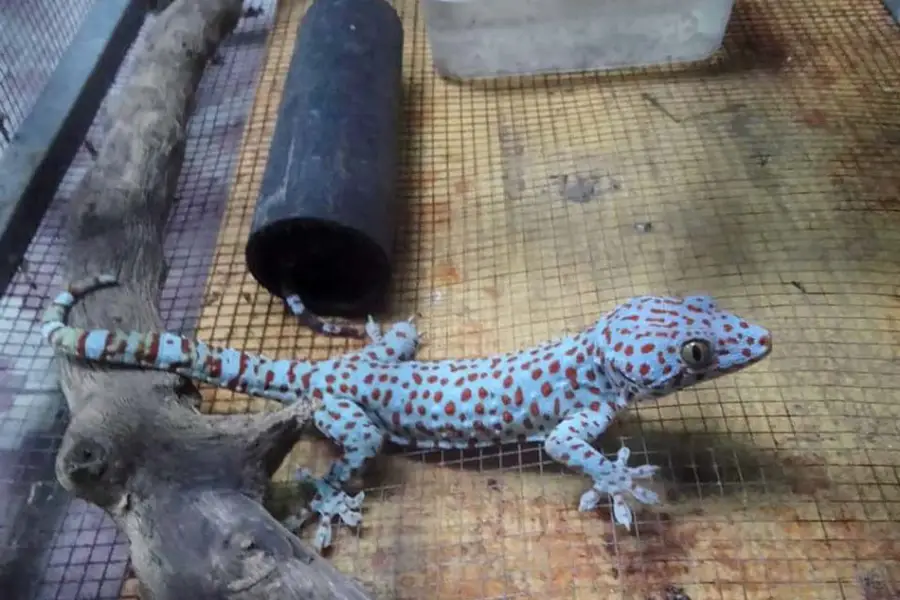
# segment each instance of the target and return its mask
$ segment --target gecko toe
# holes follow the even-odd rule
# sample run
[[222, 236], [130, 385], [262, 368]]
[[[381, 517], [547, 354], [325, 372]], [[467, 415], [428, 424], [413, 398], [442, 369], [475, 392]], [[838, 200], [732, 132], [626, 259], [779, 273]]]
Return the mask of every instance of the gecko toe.
[[588, 512], [593, 510], [598, 506], [601, 494], [592, 488], [585, 492], [581, 497], [579, 504], [579, 512]]
[[354, 496], [350, 496], [344, 493], [344, 504], [351, 509], [358, 509], [361, 507], [365, 497], [365, 493], [361, 491]]
[[659, 504], [659, 498], [658, 494], [651, 490], [640, 486], [635, 486], [632, 490], [632, 495], [640, 502], [644, 504]]
[[645, 465], [641, 465], [636, 467], [628, 468], [632, 479], [646, 479], [654, 476], [658, 470], [658, 466], [649, 464]]
[[362, 514], [358, 511], [345, 508], [339, 515], [340, 519], [349, 527], [357, 527], [361, 523], [362, 519]]
[[332, 541], [332, 527], [330, 519], [322, 517], [319, 522], [313, 541], [313, 545], [317, 552], [321, 553], [326, 548], [330, 546]]
[[633, 522], [633, 516], [631, 508], [626, 503], [622, 494], [615, 494], [613, 497], [613, 512], [615, 521], [630, 530]]

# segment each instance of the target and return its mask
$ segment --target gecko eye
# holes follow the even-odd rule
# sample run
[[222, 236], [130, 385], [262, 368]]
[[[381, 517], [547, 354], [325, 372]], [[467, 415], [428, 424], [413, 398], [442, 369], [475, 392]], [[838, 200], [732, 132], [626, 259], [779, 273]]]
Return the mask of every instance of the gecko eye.
[[705, 369], [711, 365], [714, 357], [711, 346], [706, 340], [694, 339], [684, 343], [681, 348], [681, 358], [690, 369], [695, 370], [701, 370]]

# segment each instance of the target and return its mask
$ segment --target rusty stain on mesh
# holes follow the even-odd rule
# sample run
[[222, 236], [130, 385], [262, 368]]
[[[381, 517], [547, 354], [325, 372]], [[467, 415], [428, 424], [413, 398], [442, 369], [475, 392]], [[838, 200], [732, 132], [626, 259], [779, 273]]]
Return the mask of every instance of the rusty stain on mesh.
[[[127, 543], [103, 512], [71, 497], [57, 485], [52, 465], [65, 424], [63, 404], [50, 356], [39, 337], [38, 314], [63, 280], [57, 275], [65, 249], [63, 226], [65, 204], [93, 158], [82, 147], [27, 252], [26, 261], [0, 301], [0, 541], [0, 579], [18, 572], [34, 585], [26, 597], [39, 600], [114, 599], [134, 593], [125, 583], [128, 570]], [[274, 0], [255, 2], [263, 14], [242, 20], [206, 72], [200, 84], [196, 110], [189, 123], [185, 161], [177, 191], [178, 199], [168, 226], [165, 248], [169, 272], [159, 301], [166, 327], [190, 334], [196, 328], [220, 222], [226, 201], [240, 140], [255, 91], [268, 33], [274, 18]], [[54, 46], [70, 39], [90, 1], [77, 0], [67, 4], [44, 0], [37, 5], [29, 4], [28, 9], [4, 5], [0, 12], [5, 17], [8, 11], [36, 26], [8, 32], [0, 27], [0, 47], [4, 50], [25, 41], [37, 49], [48, 48], [45, 58], [36, 60], [26, 76], [46, 78], [64, 48]], [[28, 77], [21, 83], [0, 84], [1, 109], [22, 118], [39, 91]], [[102, 108], [87, 138], [98, 141], [103, 138], [104, 112]], [[110, 93], [118, 92], [131, 64], [128, 57]], [[30, 31], [37, 37], [23, 41], [17, 37]]]

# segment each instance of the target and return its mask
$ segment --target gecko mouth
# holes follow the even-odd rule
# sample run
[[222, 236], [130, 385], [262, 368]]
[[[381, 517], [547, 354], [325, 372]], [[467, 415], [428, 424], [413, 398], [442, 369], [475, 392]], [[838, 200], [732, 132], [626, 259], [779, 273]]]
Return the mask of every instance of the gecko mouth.
[[636, 379], [627, 375], [619, 370], [619, 374], [624, 381], [639, 394], [649, 394], [655, 396], [665, 395], [682, 384], [684, 379], [685, 374], [681, 371], [677, 371], [667, 378], [650, 380]]
[[[655, 384], [649, 386], [652, 391], [657, 394], [665, 393], [674, 388], [680, 387], [683, 383], [685, 375], [685, 371], [678, 371], [670, 377], [660, 381], [655, 382]], [[705, 377], [705, 373], [691, 373], [691, 375], [696, 381], [700, 381]], [[696, 379], [699, 374], [700, 379]]]

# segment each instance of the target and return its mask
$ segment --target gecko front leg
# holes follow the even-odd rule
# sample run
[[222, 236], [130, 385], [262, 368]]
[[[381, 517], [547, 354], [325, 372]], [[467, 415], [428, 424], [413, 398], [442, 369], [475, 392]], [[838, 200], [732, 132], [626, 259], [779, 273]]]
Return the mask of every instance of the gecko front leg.
[[638, 484], [636, 480], [650, 478], [658, 468], [652, 465], [628, 467], [627, 462], [631, 451], [626, 447], [620, 448], [615, 461], [610, 461], [600, 452], [591, 446], [589, 442], [599, 437], [607, 428], [615, 416], [615, 405], [611, 402], [602, 402], [593, 408], [584, 409], [569, 415], [551, 431], [543, 447], [552, 458], [573, 470], [587, 475], [593, 480], [593, 486], [581, 496], [579, 511], [589, 511], [595, 509], [603, 493], [613, 498], [615, 520], [630, 529], [633, 518], [631, 510], [625, 502], [625, 496], [630, 495], [644, 504], [655, 504], [660, 501], [656, 493]]

